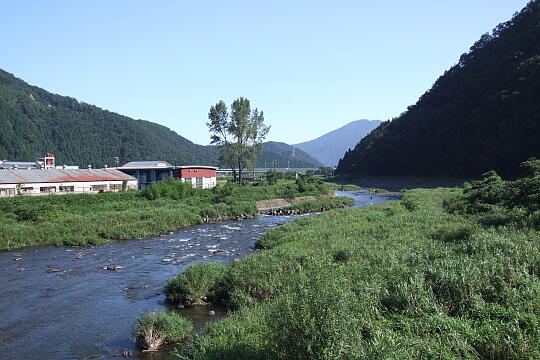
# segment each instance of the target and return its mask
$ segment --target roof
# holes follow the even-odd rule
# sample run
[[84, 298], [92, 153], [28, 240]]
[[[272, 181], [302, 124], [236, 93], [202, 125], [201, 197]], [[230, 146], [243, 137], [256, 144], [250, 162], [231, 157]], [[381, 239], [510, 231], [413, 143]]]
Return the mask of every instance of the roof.
[[35, 168], [39, 165], [35, 163], [37, 162], [26, 162], [8, 161], [0, 161], [0, 168], [14, 168], [18, 167], [23, 168], [29, 168], [27, 167], [34, 168]]
[[138, 169], [159, 168], [172, 168], [173, 166], [169, 163], [165, 161], [135, 161], [133, 162], [129, 162], [125, 164], [121, 167], [118, 169]]
[[218, 167], [199, 165], [189, 165], [187, 166], [178, 166], [175, 168], [180, 169], [204, 169], [217, 170], [218, 168]]
[[136, 179], [120, 171], [113, 169], [50, 169], [46, 170], [40, 169], [0, 169], [0, 184], [14, 184], [37, 183], [82, 182], [109, 181], [135, 181]]

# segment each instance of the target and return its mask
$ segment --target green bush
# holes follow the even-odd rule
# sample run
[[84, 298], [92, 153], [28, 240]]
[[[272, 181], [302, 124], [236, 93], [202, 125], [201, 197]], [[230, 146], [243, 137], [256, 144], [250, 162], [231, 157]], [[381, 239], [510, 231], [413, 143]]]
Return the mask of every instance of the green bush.
[[177, 343], [185, 339], [192, 329], [192, 325], [191, 321], [174, 312], [147, 312], [138, 317], [135, 324], [132, 337], [139, 345], [143, 350], [156, 351], [165, 344], [172, 343]]
[[196, 189], [193, 189], [192, 185], [171, 177], [167, 179], [154, 183], [144, 189], [142, 193], [144, 196], [150, 200], [153, 200], [161, 198], [167, 198], [171, 199], [178, 200], [184, 199], [193, 195], [196, 191]]
[[477, 224], [469, 223], [462, 224], [458, 223], [449, 223], [451, 224], [444, 225], [438, 229], [433, 233], [433, 238], [443, 242], [460, 243], [468, 241], [473, 235], [482, 230]]
[[532, 159], [521, 164], [529, 175], [512, 181], [505, 181], [493, 171], [485, 173], [480, 180], [463, 184], [463, 196], [449, 202], [448, 210], [455, 213], [466, 213], [479, 215], [485, 225], [491, 226], [496, 225], [505, 225], [511, 223], [520, 226], [533, 226], [538, 227], [538, 222], [535, 214], [540, 210], [540, 174], [537, 169], [540, 168], [540, 160]]
[[335, 252], [332, 256], [333, 260], [337, 262], [346, 262], [350, 260], [352, 256], [352, 251], [348, 249], [343, 249]]
[[165, 291], [168, 301], [175, 304], [192, 305], [203, 304], [208, 303], [213, 301], [215, 296], [215, 291], [224, 271], [224, 265], [212, 262], [202, 262], [193, 264], [173, 278], [168, 281], [165, 287]]

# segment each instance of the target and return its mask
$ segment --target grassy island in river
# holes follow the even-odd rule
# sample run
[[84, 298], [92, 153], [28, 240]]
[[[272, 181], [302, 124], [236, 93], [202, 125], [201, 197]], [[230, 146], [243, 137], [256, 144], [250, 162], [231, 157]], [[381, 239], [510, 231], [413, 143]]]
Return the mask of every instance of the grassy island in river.
[[261, 200], [280, 198], [289, 199], [302, 196], [317, 196], [327, 209], [349, 204], [350, 198], [337, 199], [326, 196], [333, 191], [329, 185], [314, 177], [306, 177], [293, 181], [280, 181], [271, 184], [267, 183], [249, 184], [242, 186], [232, 184], [220, 185], [213, 189], [194, 189], [189, 185], [171, 179], [157, 183], [142, 191], [133, 191], [117, 193], [57, 195], [35, 197], [20, 196], [0, 199], [0, 250], [9, 250], [32, 245], [93, 245], [115, 240], [130, 239], [173, 231], [181, 228], [206, 222], [215, 222], [229, 219], [248, 218], [259, 214], [255, 202]]

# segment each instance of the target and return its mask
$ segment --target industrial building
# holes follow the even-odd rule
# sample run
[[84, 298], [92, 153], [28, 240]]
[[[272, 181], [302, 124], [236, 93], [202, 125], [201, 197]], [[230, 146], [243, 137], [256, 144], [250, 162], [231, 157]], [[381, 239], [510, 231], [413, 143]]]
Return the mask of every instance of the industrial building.
[[135, 162], [130, 162], [116, 169], [137, 178], [139, 185], [139, 189], [143, 189], [152, 183], [172, 177], [174, 177], [184, 182], [190, 183], [194, 188], [212, 188], [216, 186], [216, 175], [217, 167], [196, 165], [184, 166], [174, 166], [165, 161], [139, 161]]
[[68, 165], [56, 166], [55, 163], [55, 156], [50, 153], [46, 153], [43, 157], [38, 159], [34, 162], [25, 162], [4, 160], [0, 160], [0, 169], [46, 169], [46, 170], [55, 168], [60, 169], [78, 169], [78, 166], [66, 166]]
[[53, 168], [43, 169], [0, 169], [0, 197], [20, 195], [41, 195], [75, 193], [96, 193], [112, 191], [114, 192], [132, 189], [137, 189], [137, 179], [122, 172], [114, 169], [57, 169]]
[[212, 188], [216, 186], [216, 177], [217, 167], [207, 166], [191, 165], [193, 166], [179, 166], [175, 168], [175, 176], [179, 178], [181, 181], [189, 183], [194, 187], [199, 188]]
[[166, 179], [173, 176], [173, 171], [174, 167], [169, 163], [165, 161], [136, 161], [130, 162], [116, 169], [128, 175], [132, 176], [138, 180], [138, 187], [141, 191], [147, 186], [158, 181]]

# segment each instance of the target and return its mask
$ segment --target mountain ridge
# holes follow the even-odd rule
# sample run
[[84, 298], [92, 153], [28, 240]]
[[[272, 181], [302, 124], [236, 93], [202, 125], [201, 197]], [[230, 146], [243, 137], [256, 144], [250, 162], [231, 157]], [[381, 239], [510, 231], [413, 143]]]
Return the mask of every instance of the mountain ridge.
[[397, 118], [381, 124], [347, 153], [338, 165], [337, 173], [353, 175], [444, 177], [464, 178], [477, 177], [481, 174], [492, 169], [507, 177], [518, 176], [521, 172], [518, 164], [532, 157], [540, 157], [540, 73], [540, 0], [534, 0], [508, 21], [497, 26], [492, 33], [486, 33], [471, 47], [469, 52], [461, 55], [458, 63], [446, 71], [418, 101]]
[[358, 142], [380, 124], [381, 120], [374, 120], [360, 119], [348, 123], [336, 129], [326, 133], [314, 139], [293, 145], [294, 146], [303, 150], [318, 160], [326, 166], [336, 166], [347, 150], [354, 147]]
[[[178, 165], [217, 165], [219, 156], [217, 147], [196, 144], [165, 126], [145, 120], [135, 119], [82, 102], [71, 97], [54, 94], [36, 86], [31, 85], [0, 68], [0, 137], [0, 159], [7, 159], [15, 161], [32, 161], [40, 157], [47, 151], [56, 154], [58, 164], [69, 164], [98, 167], [114, 164], [114, 159], [117, 155], [122, 163], [141, 160], [165, 160]], [[287, 151], [282, 148], [280, 154], [270, 152], [275, 146], [265, 143], [263, 152], [260, 156], [283, 159]], [[319, 164], [304, 153], [302, 167], [315, 167]], [[259, 160], [257, 165], [262, 165]]]

